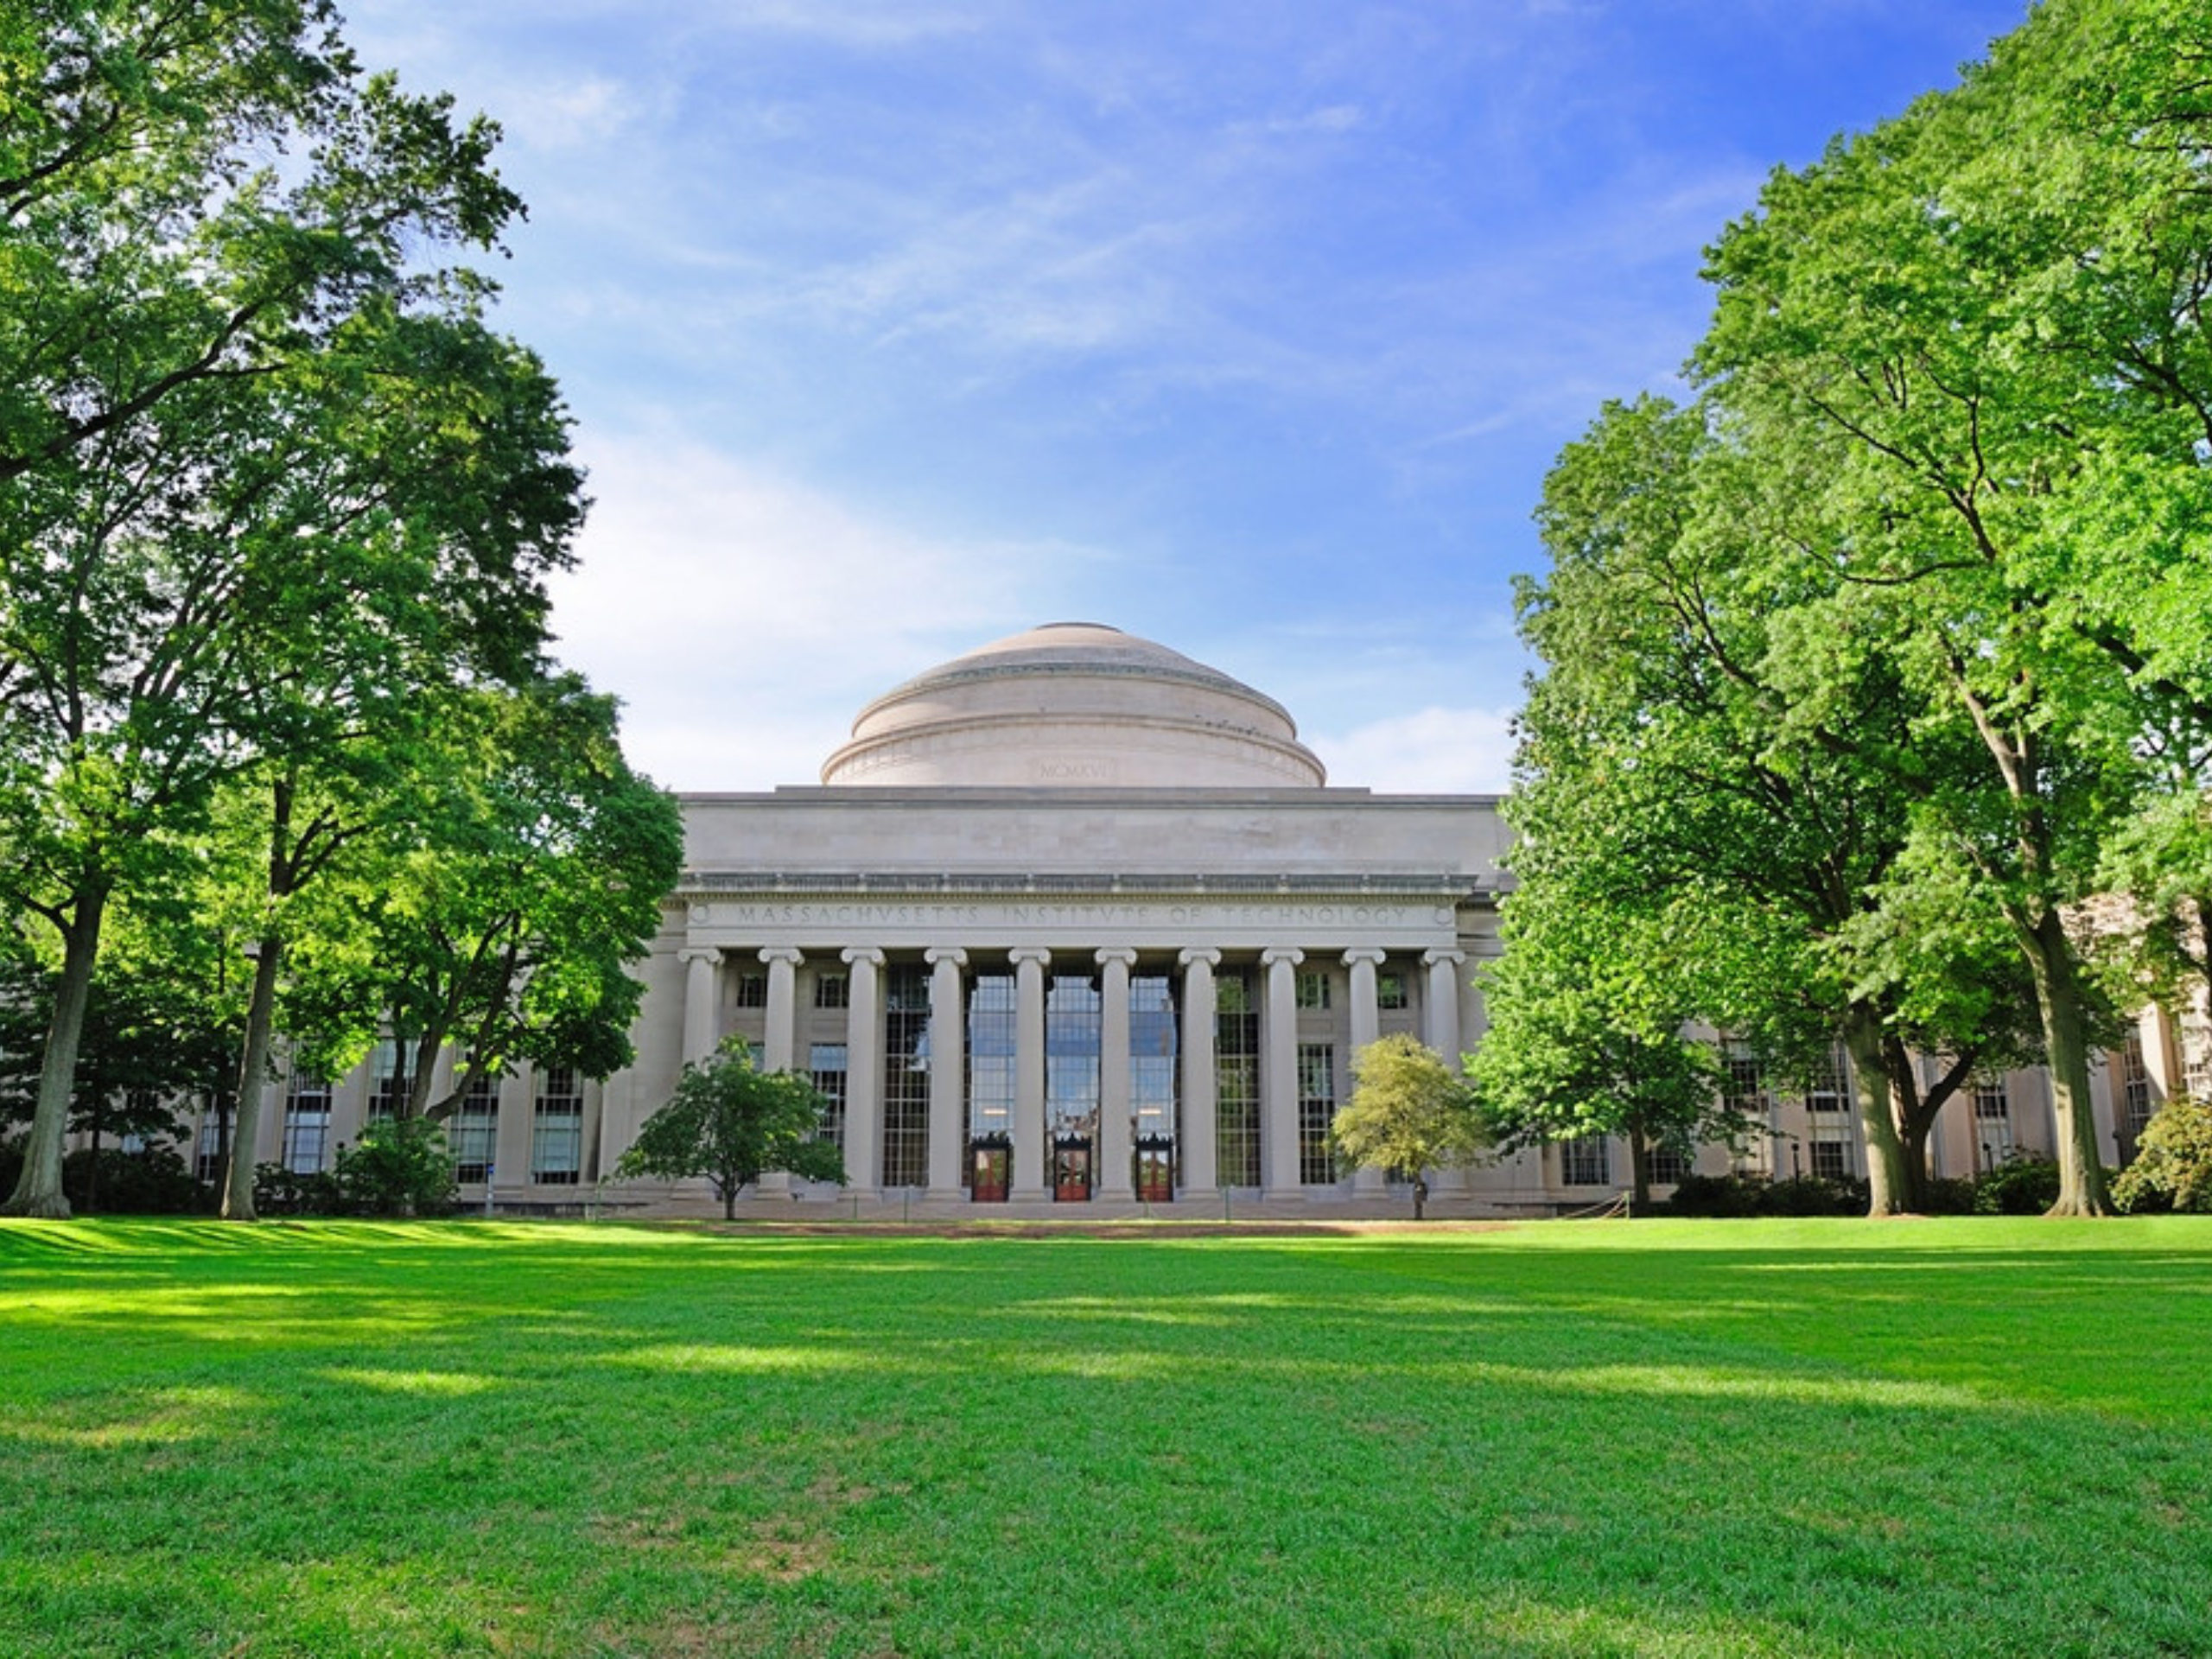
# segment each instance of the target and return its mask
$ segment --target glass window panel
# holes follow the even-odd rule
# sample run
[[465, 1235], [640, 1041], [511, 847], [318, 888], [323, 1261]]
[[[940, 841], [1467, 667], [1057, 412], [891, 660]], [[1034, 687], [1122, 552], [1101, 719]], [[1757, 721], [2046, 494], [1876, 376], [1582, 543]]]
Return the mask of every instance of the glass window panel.
[[1261, 1183], [1258, 1020], [1249, 974], [1235, 969], [1217, 978], [1216, 1027], [1217, 1152], [1218, 1179], [1225, 1185], [1259, 1186]]
[[849, 1051], [845, 1044], [815, 1044], [810, 1046], [809, 1062], [810, 1081], [828, 1103], [818, 1137], [843, 1149]]
[[923, 1187], [927, 1182], [927, 1121], [929, 1094], [928, 1034], [931, 972], [926, 967], [894, 964], [885, 972], [885, 1096], [881, 1153], [882, 1178], [887, 1187]]
[[1326, 1184], [1338, 1179], [1333, 1155], [1327, 1139], [1335, 1113], [1334, 1046], [1325, 1043], [1301, 1043], [1297, 1049], [1300, 1180], [1306, 1184]]
[[1610, 1147], [1606, 1137], [1592, 1135], [1565, 1141], [1560, 1143], [1562, 1183], [1570, 1185], [1611, 1185]]
[[581, 1181], [582, 1140], [582, 1100], [580, 1079], [572, 1067], [550, 1067], [539, 1071], [532, 1127], [531, 1179], [545, 1185], [575, 1185]]

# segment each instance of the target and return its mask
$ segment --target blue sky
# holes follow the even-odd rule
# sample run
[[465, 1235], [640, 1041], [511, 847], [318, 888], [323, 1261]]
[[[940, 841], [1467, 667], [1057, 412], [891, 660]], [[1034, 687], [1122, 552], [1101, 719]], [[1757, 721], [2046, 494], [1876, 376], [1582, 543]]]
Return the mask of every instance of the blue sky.
[[2023, 16], [2022, 0], [353, 0], [348, 33], [365, 61], [503, 123], [502, 171], [531, 205], [503, 262], [499, 322], [543, 353], [567, 391], [595, 504], [579, 571], [556, 594], [561, 658], [624, 699], [632, 760], [678, 790], [810, 784], [863, 702], [931, 663], [1044, 620], [1096, 620], [1149, 637], [1245, 679], [1287, 704], [1338, 784], [1393, 791], [1503, 789], [1524, 660], [1512, 633], [1510, 576], [1541, 565], [1530, 517], [1548, 463], [1609, 398], [1669, 385], [1707, 318], [1699, 254], [1777, 164], [1797, 164], [1938, 86]]

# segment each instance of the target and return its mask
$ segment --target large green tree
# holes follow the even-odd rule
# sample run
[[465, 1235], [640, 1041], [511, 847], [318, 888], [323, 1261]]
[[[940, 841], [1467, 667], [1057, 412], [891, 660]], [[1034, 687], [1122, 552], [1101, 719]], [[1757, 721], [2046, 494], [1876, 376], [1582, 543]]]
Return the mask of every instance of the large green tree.
[[[2024, 987], [1986, 908], [1966, 903], [1940, 918], [1893, 908], [1910, 847], [1912, 795], [1958, 761], [1919, 729], [1923, 702], [1882, 651], [1798, 626], [1820, 583], [1772, 551], [1803, 543], [1796, 482], [1713, 424], [1708, 410], [1650, 398], [1611, 406], [1552, 471], [1540, 515], [1551, 568], [1519, 586], [1522, 632], [1542, 664], [1519, 722], [1519, 772], [1510, 811], [1522, 839], [1508, 909], [1567, 902], [1618, 922], [1625, 936], [1662, 931], [1669, 1006], [1749, 1041], [1771, 1070], [1802, 1081], [1827, 1073], [1838, 1040], [1849, 1050], [1875, 1214], [1912, 1208], [1924, 1194], [1926, 1137], [1936, 1110], [1975, 1070], [2024, 1058]], [[1518, 950], [1580, 946], [1572, 930], [1535, 929]], [[1946, 1060], [1932, 1087], [1923, 1087], [1916, 1055], [1934, 1051]], [[1823, 682], [1808, 690], [1802, 658], [1821, 659]]]
[[296, 587], [282, 590], [248, 652], [252, 669], [233, 720], [257, 760], [233, 780], [219, 823], [257, 849], [248, 893], [222, 895], [254, 938], [255, 970], [239, 1071], [239, 1147], [225, 1179], [224, 1215], [252, 1218], [251, 1155], [288, 945], [302, 922], [302, 899], [319, 884], [372, 865], [378, 840], [415, 833], [423, 778], [442, 779], [451, 760], [435, 736], [441, 722], [465, 715], [480, 685], [529, 683], [537, 675], [546, 604], [542, 573], [567, 561], [569, 539], [581, 518], [580, 478], [565, 457], [566, 419], [553, 386], [533, 356], [464, 318], [392, 318], [365, 359], [326, 360], [317, 397], [298, 416], [321, 421], [301, 461], [326, 516], [316, 526], [320, 557], [354, 600], [349, 611], [302, 613], [321, 595]]
[[397, 785], [358, 872], [334, 896], [338, 905], [300, 944], [291, 1012], [296, 1040], [327, 1070], [344, 1069], [386, 1033], [399, 1041], [406, 1083], [401, 1116], [444, 1115], [467, 1090], [466, 1075], [446, 1099], [433, 1097], [434, 1059], [449, 1044], [465, 1052], [469, 1070], [495, 1076], [520, 1062], [568, 1066], [601, 1078], [631, 1058], [630, 1031], [643, 990], [629, 967], [645, 953], [681, 866], [681, 823], [672, 798], [628, 766], [620, 749], [615, 703], [571, 674], [556, 674], [514, 688], [486, 687], [452, 702], [431, 732], [413, 777]]
[[2107, 852], [2128, 836], [2146, 853], [2154, 915], [2196, 906], [2206, 874], [2196, 836], [2159, 836], [2157, 824], [2188, 824], [2212, 753], [2212, 484], [2202, 459], [2212, 434], [2212, 368], [2202, 308], [2212, 276], [2212, 200], [2203, 164], [2212, 120], [2204, 93], [2212, 16], [2177, 0], [2048, 0], [1961, 85], [1768, 185], [1758, 212], [1729, 229], [1711, 257], [1719, 308], [1697, 361], [1708, 387], [1744, 423], [1752, 447], [1819, 483], [1816, 510], [1827, 532], [1804, 550], [1830, 588], [1807, 617], [1831, 638], [1882, 633], [1931, 712], [1980, 747], [1982, 779], [1927, 789], [1915, 806], [1919, 832], [1933, 849], [1967, 860], [2003, 914], [2035, 986], [2060, 1122], [2061, 1212], [2100, 1213], [2107, 1205], [2088, 1100], [2092, 993], [2069, 918], [2117, 869]]
[[[11, 1211], [60, 1215], [60, 1147], [104, 920], [113, 901], [174, 884], [179, 856], [227, 779], [286, 749], [271, 712], [311, 677], [366, 684], [353, 647], [433, 610], [512, 663], [534, 655], [545, 608], [537, 574], [565, 558], [578, 479], [558, 454], [566, 435], [543, 374], [474, 320], [482, 283], [426, 256], [447, 243], [489, 245], [518, 205], [487, 165], [493, 130], [358, 73], [326, 5], [271, 1], [167, 8], [48, 0], [0, 40], [0, 879], [16, 908], [53, 925], [61, 959], [35, 1116]], [[424, 661], [442, 645], [417, 629]]]

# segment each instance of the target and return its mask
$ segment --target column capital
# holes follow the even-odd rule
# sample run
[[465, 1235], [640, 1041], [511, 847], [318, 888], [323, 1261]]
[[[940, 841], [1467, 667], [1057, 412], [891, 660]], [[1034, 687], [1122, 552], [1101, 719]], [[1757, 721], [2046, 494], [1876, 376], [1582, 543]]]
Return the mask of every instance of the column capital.
[[1438, 947], [1425, 950], [1421, 958], [1424, 965], [1434, 967], [1443, 963], [1456, 967], [1467, 961], [1466, 952], [1459, 949]]
[[1378, 947], [1357, 947], [1343, 951], [1341, 961], [1347, 967], [1353, 967], [1363, 962], [1378, 966], [1387, 959], [1388, 952]]
[[1198, 965], [1203, 965], [1211, 969], [1219, 965], [1223, 954], [1218, 949], [1193, 947], [1179, 950], [1178, 957], [1178, 964], [1186, 969]]
[[879, 947], [857, 946], [845, 948], [840, 951], [840, 958], [848, 964], [855, 964], [864, 962], [880, 968], [886, 963], [886, 952]]
[[1134, 947], [1123, 946], [1110, 946], [1099, 948], [1094, 954], [1095, 961], [1103, 967], [1118, 963], [1126, 967], [1134, 967], [1139, 954]]
[[1295, 967], [1302, 963], [1305, 959], [1303, 950], [1287, 946], [1268, 948], [1261, 951], [1259, 960], [1262, 965], [1271, 968], [1280, 964]]
[[760, 948], [757, 955], [762, 963], [772, 965], [779, 962], [797, 964], [804, 959], [804, 952], [798, 947], [785, 945], [772, 945]]
[[965, 966], [968, 960], [967, 951], [961, 947], [929, 947], [924, 953], [925, 962], [933, 967], [942, 963], [949, 963], [956, 966]]
[[718, 965], [723, 958], [723, 951], [718, 947], [685, 947], [677, 952], [678, 961], [687, 964], [698, 962], [703, 962], [711, 965]]
[[1039, 946], [1024, 946], [1013, 949], [1008, 954], [1009, 959], [1016, 967], [1032, 963], [1041, 966], [1049, 965], [1052, 959], [1051, 950]]

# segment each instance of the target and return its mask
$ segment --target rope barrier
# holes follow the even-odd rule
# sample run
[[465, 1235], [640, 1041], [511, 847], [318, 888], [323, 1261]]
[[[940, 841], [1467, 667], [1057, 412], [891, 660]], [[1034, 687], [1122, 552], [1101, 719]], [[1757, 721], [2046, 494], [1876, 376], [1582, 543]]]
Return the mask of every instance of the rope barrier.
[[1556, 1219], [1619, 1219], [1628, 1217], [1631, 1212], [1631, 1194], [1624, 1191], [1617, 1197], [1582, 1210], [1558, 1212]]

